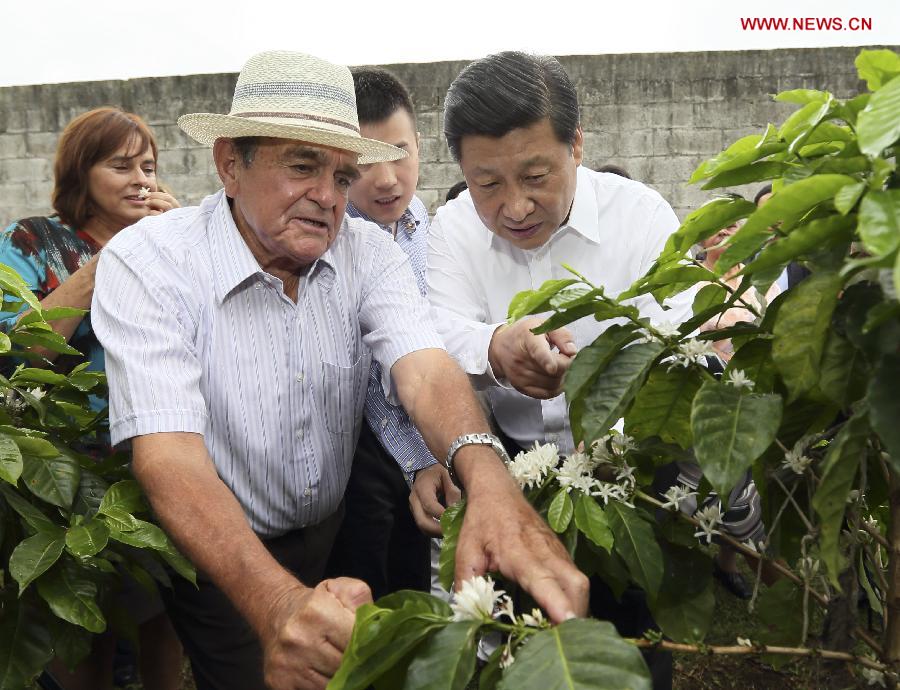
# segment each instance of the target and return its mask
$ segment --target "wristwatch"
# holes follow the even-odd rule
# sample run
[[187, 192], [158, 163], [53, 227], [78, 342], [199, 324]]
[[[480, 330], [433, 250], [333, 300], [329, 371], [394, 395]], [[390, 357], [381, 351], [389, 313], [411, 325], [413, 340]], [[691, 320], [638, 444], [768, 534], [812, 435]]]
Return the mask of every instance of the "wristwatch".
[[491, 434], [483, 433], [462, 434], [451, 443], [445, 462], [445, 465], [450, 475], [451, 479], [455, 480], [455, 473], [453, 467], [453, 460], [456, 453], [463, 447], [469, 445], [483, 445], [490, 446], [497, 454], [506, 465], [510, 462], [509, 456], [499, 438]]

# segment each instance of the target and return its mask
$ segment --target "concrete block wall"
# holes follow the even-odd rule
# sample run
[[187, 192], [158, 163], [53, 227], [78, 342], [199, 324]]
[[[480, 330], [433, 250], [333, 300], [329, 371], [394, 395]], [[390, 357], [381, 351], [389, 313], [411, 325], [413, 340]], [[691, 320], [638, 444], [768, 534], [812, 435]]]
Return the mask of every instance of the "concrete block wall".
[[[573, 56], [560, 58], [579, 90], [587, 166], [616, 163], [667, 197], [681, 219], [712, 195], [685, 183], [697, 165], [743, 135], [763, 131], [768, 122], [779, 123], [794, 109], [792, 105], [775, 103], [770, 95], [791, 88], [827, 89], [839, 97], [848, 97], [862, 89], [853, 64], [858, 48], [827, 48], [759, 51]], [[72, 117], [94, 107], [114, 104], [143, 115], [155, 131], [160, 147], [160, 178], [184, 205], [196, 203], [219, 186], [209, 149], [192, 142], [175, 124], [179, 115], [190, 112], [228, 112], [235, 81], [234, 73], [0, 88], [0, 223], [50, 211], [49, 200], [52, 184], [52, 160], [59, 132]], [[432, 211], [440, 205], [448, 188], [462, 177], [441, 134], [441, 114], [445, 92], [465, 61], [387, 66], [409, 85], [418, 113], [418, 126], [422, 136], [420, 195]], [[752, 195], [754, 188], [732, 190]]]

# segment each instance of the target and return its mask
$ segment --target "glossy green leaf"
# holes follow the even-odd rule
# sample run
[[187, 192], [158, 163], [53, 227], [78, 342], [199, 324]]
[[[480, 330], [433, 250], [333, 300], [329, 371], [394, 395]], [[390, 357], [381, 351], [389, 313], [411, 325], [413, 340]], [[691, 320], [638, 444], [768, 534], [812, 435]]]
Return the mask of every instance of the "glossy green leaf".
[[860, 79], [865, 80], [870, 91], [876, 91], [900, 73], [900, 55], [891, 50], [884, 49], [882, 50], [862, 50], [856, 58], [855, 63]]
[[4, 614], [0, 619], [0, 690], [20, 690], [31, 687], [33, 681], [53, 658], [53, 651], [50, 634], [43, 622], [24, 601], [6, 601], [3, 606]]
[[24, 347], [42, 347], [46, 349], [60, 354], [81, 355], [82, 353], [67, 344], [64, 338], [53, 332], [40, 333], [31, 331], [13, 331], [10, 337], [13, 342]]
[[86, 570], [64, 560], [60, 564], [38, 580], [36, 584], [39, 595], [45, 600], [55, 615], [73, 624], [78, 625], [93, 633], [102, 633], [106, 628], [106, 620], [96, 600], [98, 593], [98, 585], [86, 575]]
[[855, 178], [846, 175], [830, 174], [820, 174], [797, 182], [782, 188], [770, 198], [768, 202], [750, 215], [747, 221], [729, 241], [726, 249], [716, 262], [715, 271], [721, 275], [733, 266], [745, 260], [759, 250], [772, 233], [771, 227], [777, 224], [782, 232], [789, 232], [808, 211], [823, 201], [831, 199], [842, 187], [858, 182]]
[[547, 311], [551, 306], [550, 301], [554, 296], [565, 288], [579, 282], [578, 279], [569, 278], [545, 281], [538, 290], [524, 291], [515, 295], [510, 303], [508, 311], [508, 320], [512, 322], [532, 313]]
[[705, 476], [719, 496], [727, 497], [756, 459], [761, 456], [774, 440], [780, 424], [782, 411], [782, 401], [779, 395], [747, 393], [725, 382], [708, 381], [700, 388], [694, 399], [691, 417], [695, 456]]
[[569, 405], [580, 399], [586, 394], [597, 378], [607, 367], [609, 363], [621, 349], [638, 338], [635, 326], [614, 324], [601, 333], [590, 345], [581, 349], [572, 361], [564, 379], [564, 392]]
[[819, 390], [832, 402], [841, 408], [845, 408], [865, 394], [865, 383], [868, 379], [865, 361], [861, 351], [852, 345], [846, 338], [831, 329], [827, 336], [820, 366]]
[[0, 491], [7, 502], [22, 518], [32, 529], [38, 532], [51, 533], [62, 532], [61, 528], [39, 509], [17, 493], [13, 488], [4, 484], [0, 484]]
[[455, 573], [455, 554], [460, 530], [462, 526], [465, 512], [465, 499], [451, 506], [447, 507], [441, 517], [441, 525], [443, 536], [443, 541], [439, 558], [439, 578], [441, 586], [448, 591], [452, 590]]
[[159, 551], [172, 550], [172, 546], [164, 532], [157, 525], [135, 518], [135, 529], [128, 531], [120, 531], [108, 525], [110, 538], [137, 548], [150, 548]]
[[625, 421], [625, 432], [637, 440], [641, 440], [653, 436], [659, 436], [663, 441], [676, 444], [685, 449], [689, 448], [692, 444], [690, 420], [691, 408], [694, 396], [702, 384], [701, 374], [694, 367], [669, 369], [664, 365], [653, 367], [646, 382], [637, 394], [633, 407]]
[[857, 120], [857, 132], [860, 151], [872, 157], [880, 155], [883, 150], [893, 145], [900, 137], [900, 79], [893, 79], [872, 95], [867, 105], [859, 114]]
[[9, 559], [9, 572], [13, 579], [19, 583], [19, 589], [20, 595], [30, 583], [49, 569], [60, 557], [65, 546], [64, 532], [61, 528], [56, 532], [40, 532], [20, 542], [13, 551]]
[[659, 591], [663, 577], [663, 555], [650, 524], [639, 516], [636, 510], [616, 501], [611, 501], [604, 510], [615, 540], [614, 547], [616, 552], [623, 560], [632, 578], [653, 599]]
[[890, 456], [892, 466], [895, 471], [900, 471], [900, 393], [900, 355], [886, 355], [879, 361], [874, 370], [868, 388], [867, 396], [870, 420], [873, 429], [878, 435]]
[[36, 296], [32, 293], [28, 286], [18, 273], [6, 265], [0, 264], [0, 288], [7, 294], [11, 294], [21, 301], [26, 303], [30, 308], [37, 311], [41, 311], [41, 306], [39, 301]]
[[737, 169], [766, 157], [774, 153], [780, 152], [788, 148], [786, 143], [777, 141], [777, 134], [771, 130], [764, 135], [750, 135], [742, 138], [732, 144], [723, 152], [701, 164], [689, 179], [689, 185], [727, 171]]
[[68, 551], [77, 557], [92, 556], [100, 552], [106, 547], [109, 537], [109, 528], [99, 519], [89, 519], [69, 529], [66, 534], [65, 540]]
[[616, 354], [602, 373], [596, 378], [591, 389], [585, 396], [581, 424], [584, 434], [585, 443], [589, 444], [606, 433], [624, 414], [627, 408], [642, 385], [648, 371], [656, 359], [665, 349], [664, 345], [656, 341], [631, 344]]
[[54, 458], [59, 456], [60, 452], [52, 443], [43, 438], [28, 436], [15, 436], [14, 439], [22, 453], [26, 455], [43, 458]]
[[859, 220], [859, 235], [867, 249], [873, 256], [882, 256], [892, 253], [900, 246], [900, 189], [893, 189], [885, 191], [870, 191], [863, 199], [860, 205]]
[[847, 215], [854, 207], [862, 194], [865, 190], [866, 186], [865, 182], [859, 182], [855, 184], [850, 184], [843, 187], [837, 192], [834, 199], [834, 203], [836, 210], [843, 215]]
[[177, 551], [172, 544], [170, 548], [158, 551], [159, 554], [176, 573], [196, 586], [196, 571], [192, 563], [185, 557]]
[[118, 508], [114, 507], [107, 507], [105, 511], [101, 514], [103, 519], [111, 530], [115, 530], [119, 532], [130, 532], [139, 528], [139, 520], [129, 513]]
[[831, 99], [833, 97], [831, 93], [824, 91], [808, 89], [794, 89], [792, 90], [782, 91], [774, 96], [774, 100], [780, 102], [793, 103], [801, 105], [806, 105], [812, 102], [821, 103]]
[[577, 529], [595, 544], [608, 552], [613, 548], [613, 535], [609, 527], [606, 514], [594, 498], [580, 493], [574, 503], [574, 518]]
[[648, 670], [638, 649], [621, 639], [610, 622], [587, 619], [574, 619], [533, 635], [504, 674], [497, 690], [547, 690], [553, 688], [572, 690], [595, 690], [599, 688], [622, 690], [650, 690], [651, 682]]
[[106, 513], [109, 508], [116, 508], [131, 513], [141, 512], [147, 510], [148, 506], [140, 486], [136, 480], [124, 480], [111, 485], [106, 492], [101, 502], [99, 512]]
[[21, 452], [14, 439], [5, 434], [0, 433], [0, 478], [15, 487], [23, 469], [23, 461]]
[[819, 542], [821, 559], [825, 565], [832, 584], [839, 589], [838, 576], [843, 567], [839, 544], [840, 533], [847, 504], [847, 496], [852, 487], [854, 478], [863, 456], [870, 431], [868, 420], [864, 415], [854, 415], [843, 427], [831, 444], [820, 467], [820, 482], [812, 501], [812, 505], [820, 520], [820, 535]]
[[563, 533], [568, 527], [573, 516], [574, 510], [573, 502], [566, 490], [560, 489], [552, 500], [548, 509], [547, 518], [548, 523], [553, 530], [558, 533]]
[[24, 484], [33, 494], [43, 500], [67, 510], [71, 507], [80, 481], [81, 469], [78, 463], [73, 459], [64, 455], [57, 454], [55, 458], [37, 457], [24, 454], [22, 478]]
[[788, 151], [792, 153], [798, 151], [814, 129], [830, 111], [833, 100], [829, 93], [824, 100], [813, 100], [807, 103], [793, 113], [783, 124], [779, 131], [779, 136], [789, 143]]
[[1, 331], [0, 332], [0, 353], [6, 353], [11, 351], [12, 347], [12, 342], [7, 334]]
[[694, 549], [670, 545], [666, 547], [666, 571], [659, 594], [650, 604], [654, 620], [666, 636], [677, 642], [694, 643], [702, 642], [710, 628], [715, 607], [714, 587], [712, 581], [712, 564], [709, 557]]
[[47, 369], [33, 368], [25, 368], [23, 367], [16, 370], [10, 378], [10, 382], [16, 385], [39, 384], [50, 384], [52, 385], [65, 384], [67, 380], [65, 376]]
[[728, 295], [727, 290], [719, 284], [713, 283], [702, 287], [697, 293], [692, 304], [692, 312], [695, 315], [705, 312], [709, 309], [716, 307], [724, 303]]
[[830, 246], [851, 241], [857, 220], [855, 216], [831, 216], [815, 220], [798, 227], [789, 235], [765, 246], [756, 258], [749, 262], [740, 273], [744, 275], [757, 274], [762, 271], [777, 267], [782, 268], [790, 262]]
[[753, 339], [738, 348], [726, 367], [725, 376], [727, 380], [729, 372], [740, 370], [754, 383], [753, 392], [760, 393], [769, 393], [774, 390], [776, 374], [771, 358], [771, 340], [765, 339]]
[[403, 690], [464, 690], [474, 673], [476, 656], [476, 636], [481, 624], [477, 621], [463, 621], [450, 624], [434, 633], [418, 650], [407, 672]]
[[732, 170], [725, 171], [712, 177], [700, 188], [704, 190], [716, 189], [724, 187], [731, 187], [774, 179], [782, 176], [789, 168], [787, 163], [776, 161], [762, 161]]
[[740, 197], [732, 196], [715, 198], [689, 214], [676, 232], [668, 238], [663, 254], [676, 253], [680, 256], [694, 245], [711, 236], [720, 230], [753, 213], [757, 209], [754, 204]]
[[820, 364], [827, 334], [831, 324], [831, 318], [842, 284], [841, 277], [828, 272], [813, 274], [788, 292], [784, 297], [773, 327], [773, 360], [789, 392], [789, 400], [793, 400], [812, 388], [820, 378]]

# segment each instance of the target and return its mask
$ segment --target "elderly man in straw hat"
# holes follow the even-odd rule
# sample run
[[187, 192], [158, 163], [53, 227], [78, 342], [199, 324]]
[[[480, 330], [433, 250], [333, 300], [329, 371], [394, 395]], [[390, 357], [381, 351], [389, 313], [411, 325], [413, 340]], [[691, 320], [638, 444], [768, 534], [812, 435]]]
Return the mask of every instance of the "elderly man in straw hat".
[[[342, 498], [360, 425], [371, 356], [383, 366], [382, 386], [406, 407], [436, 457], [445, 458], [466, 489], [470, 501], [458, 548], [457, 581], [494, 569], [522, 583], [557, 622], [586, 610], [587, 585], [554, 535], [527, 504], [502, 464], [503, 448], [490, 432], [464, 374], [443, 349], [404, 253], [379, 228], [344, 216], [348, 192], [361, 164], [397, 159], [403, 151], [359, 135], [352, 77], [347, 69], [300, 53], [271, 52], [251, 57], [239, 76], [230, 115], [198, 114], [182, 116], [178, 125], [198, 141], [209, 144], [224, 188], [200, 204], [151, 218], [122, 233], [105, 247], [99, 265], [91, 319], [107, 354], [113, 442], [133, 440], [134, 471], [164, 527], [198, 569], [198, 588], [175, 578], [169, 608], [192, 662], [198, 688], [324, 688], [340, 661], [352, 627], [355, 608], [371, 598], [364, 582], [344, 578], [321, 581], [322, 570], [342, 513]], [[425, 496], [429, 519], [437, 518], [443, 507]]]

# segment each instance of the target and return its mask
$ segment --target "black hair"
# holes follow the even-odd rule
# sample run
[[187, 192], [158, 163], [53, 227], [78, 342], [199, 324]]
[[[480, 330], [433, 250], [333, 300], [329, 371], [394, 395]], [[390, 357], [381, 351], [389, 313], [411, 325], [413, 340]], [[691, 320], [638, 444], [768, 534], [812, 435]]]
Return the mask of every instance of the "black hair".
[[754, 204], [758, 206], [761, 197], [772, 192], [772, 184], [767, 184], [761, 188], [756, 194], [754, 198]]
[[508, 51], [488, 56], [469, 65], [458, 75], [451, 85], [446, 96], [443, 127], [449, 148], [454, 158], [460, 161], [462, 137], [468, 135], [483, 135], [500, 138], [515, 129], [530, 126], [548, 118], [559, 141], [568, 144], [574, 143], [579, 120], [577, 93], [569, 77], [557, 59], [552, 57], [532, 55], [516, 51]]
[[262, 141], [263, 137], [255, 136], [246, 136], [232, 139], [233, 145], [235, 150], [239, 155], [244, 168], [249, 168], [253, 162], [258, 148]]
[[453, 185], [448, 191], [446, 195], [446, 201], [448, 202], [454, 199], [458, 196], [464, 191], [468, 188], [467, 184], [465, 180], [461, 180]]
[[624, 168], [613, 164], [606, 164], [596, 168], [596, 172], [605, 173], [610, 173], [629, 179], [633, 179]]
[[409, 92], [403, 83], [394, 75], [384, 69], [360, 68], [352, 70], [356, 97], [357, 112], [360, 123], [371, 123], [380, 122], [388, 118], [401, 108], [408, 113], [414, 124], [416, 119]]

